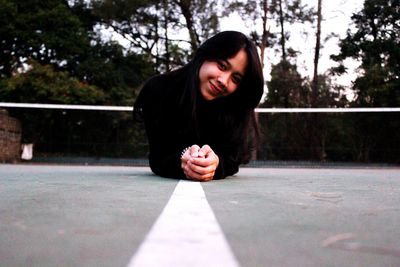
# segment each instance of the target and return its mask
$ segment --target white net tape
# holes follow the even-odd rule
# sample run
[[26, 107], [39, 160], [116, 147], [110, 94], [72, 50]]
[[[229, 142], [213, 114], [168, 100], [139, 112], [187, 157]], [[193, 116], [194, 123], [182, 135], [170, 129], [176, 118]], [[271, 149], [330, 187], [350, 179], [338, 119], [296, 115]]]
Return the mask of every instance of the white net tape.
[[[337, 113], [360, 112], [400, 112], [400, 107], [376, 107], [372, 108], [256, 108], [255, 111], [259, 113]], [[92, 110], [115, 111], [133, 111], [133, 107], [129, 106], [112, 106], [90, 105], [81, 105], [59, 104], [49, 104], [27, 103], [14, 103], [0, 102], [0, 107], [17, 108], [30, 108], [53, 109], [62, 109], [85, 110]]]

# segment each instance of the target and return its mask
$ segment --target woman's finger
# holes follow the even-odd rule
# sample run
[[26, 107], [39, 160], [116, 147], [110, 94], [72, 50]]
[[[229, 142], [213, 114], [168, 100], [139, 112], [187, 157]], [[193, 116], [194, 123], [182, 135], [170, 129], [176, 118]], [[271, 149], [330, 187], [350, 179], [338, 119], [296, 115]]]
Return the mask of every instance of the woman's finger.
[[213, 153], [209, 153], [205, 158], [190, 158], [190, 163], [203, 167], [206, 167], [211, 165], [215, 166], [215, 168], [217, 167], [219, 163], [219, 159], [217, 155], [216, 154], [212, 152]]
[[215, 173], [215, 168], [213, 168], [213, 166], [206, 167], [206, 168], [198, 166], [191, 164], [189, 162], [183, 167], [183, 171], [186, 177], [193, 180], [200, 180], [198, 181], [210, 180], [212, 179]]
[[200, 148], [198, 145], [195, 144], [191, 146], [189, 150], [190, 152], [190, 156], [193, 157], [198, 157], [199, 152]]
[[211, 153], [213, 153], [213, 151], [209, 145], [205, 145], [201, 147], [199, 151], [199, 153], [201, 153], [205, 157]]
[[188, 162], [188, 167], [195, 173], [201, 175], [205, 175], [210, 173], [214, 173], [216, 169], [217, 168], [213, 165], [211, 165], [204, 167], [200, 166], [189, 163]]

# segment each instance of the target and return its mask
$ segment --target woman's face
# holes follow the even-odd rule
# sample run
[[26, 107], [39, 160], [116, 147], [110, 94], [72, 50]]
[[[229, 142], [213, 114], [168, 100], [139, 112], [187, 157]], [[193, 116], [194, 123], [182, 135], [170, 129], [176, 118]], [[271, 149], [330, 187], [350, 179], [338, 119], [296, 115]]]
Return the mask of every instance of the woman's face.
[[245, 74], [246, 67], [248, 63], [248, 58], [246, 53], [244, 49], [242, 49], [233, 57], [225, 60], [221, 60], [205, 61], [202, 65], [199, 72], [200, 87], [200, 91], [202, 95], [205, 99], [210, 101], [218, 98], [227, 96], [233, 93], [238, 87]]

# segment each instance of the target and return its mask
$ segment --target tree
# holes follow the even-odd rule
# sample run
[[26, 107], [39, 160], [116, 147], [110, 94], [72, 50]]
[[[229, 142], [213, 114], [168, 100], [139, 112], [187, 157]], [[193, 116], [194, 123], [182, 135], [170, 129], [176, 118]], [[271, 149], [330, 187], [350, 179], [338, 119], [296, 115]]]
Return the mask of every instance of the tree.
[[121, 45], [111, 42], [103, 43], [99, 40], [97, 44], [93, 45], [86, 55], [82, 62], [81, 61], [74, 73], [77, 78], [101, 89], [105, 95], [105, 103], [111, 105], [132, 105], [134, 96], [136, 95], [141, 84], [153, 74], [151, 66], [144, 56], [135, 54], [131, 52], [124, 52]]
[[[105, 0], [99, 0], [91, 2], [95, 11], [102, 19], [103, 25], [111, 28], [130, 42], [131, 49], [141, 54], [146, 54], [154, 63], [155, 72], [160, 72], [167, 71], [171, 68], [182, 65], [188, 61], [192, 54], [202, 42], [217, 31], [219, 26], [217, 2], [206, 0], [196, 0], [150, 1], [138, 0], [134, 1], [122, 0], [117, 1]], [[179, 37], [185, 30], [189, 36], [189, 40]]]
[[[363, 9], [351, 17], [355, 27], [354, 31], [349, 29], [345, 38], [340, 41], [340, 54], [330, 56], [341, 64], [335, 70], [339, 75], [347, 70], [342, 62], [347, 58], [352, 58], [360, 62], [359, 75], [354, 82], [353, 89], [357, 96], [352, 106], [365, 107], [396, 107], [400, 105], [400, 2], [396, 0], [365, 0]], [[399, 134], [400, 122], [397, 114], [365, 114], [352, 116], [351, 123], [355, 130], [351, 138], [356, 151], [355, 155], [356, 159], [364, 161], [376, 160], [397, 161], [400, 157]]]
[[[34, 61], [29, 61], [30, 69], [25, 72], [16, 74], [3, 83], [3, 86], [0, 91], [0, 97], [3, 101], [29, 103], [84, 104], [101, 104], [104, 100], [104, 93], [96, 87], [82, 82], [72, 77], [66, 72], [57, 71], [50, 65], [42, 65]], [[23, 139], [27, 142], [38, 142], [47, 130], [53, 128], [53, 113], [43, 110], [31, 112], [25, 112], [25, 110], [16, 110], [15, 115], [21, 120], [23, 131]]]
[[203, 0], [175, 0], [173, 1], [180, 9], [182, 14], [185, 19], [187, 29], [189, 33], [192, 51], [196, 51], [198, 47], [201, 43], [207, 39], [212, 35], [216, 34], [219, 26], [218, 3], [217, 1]]
[[11, 0], [0, 0], [0, 72], [3, 77], [9, 77], [27, 62], [28, 59], [33, 59], [42, 64], [52, 64], [59, 67], [70, 68], [76, 65], [80, 55], [84, 54], [90, 46], [90, 40], [85, 29], [82, 25], [78, 17], [74, 15], [67, 2], [62, 0], [31, 0], [27, 1]]
[[254, 41], [260, 48], [261, 59], [264, 63], [264, 55], [266, 49], [276, 47], [276, 50], [282, 54], [281, 59], [285, 60], [289, 60], [289, 57], [295, 58], [297, 51], [287, 46], [287, 41], [290, 37], [290, 32], [288, 31], [286, 26], [290, 24], [312, 22], [314, 12], [299, 0], [281, 1], [283, 0], [265, 0], [261, 1], [251, 0], [247, 1], [239, 0], [232, 0], [225, 3], [226, 10], [224, 13], [225, 16], [236, 11], [244, 21], [252, 21], [255, 27], [257, 21], [261, 20], [262, 29], [256, 29], [250, 33]]
[[302, 107], [307, 104], [308, 93], [306, 88], [303, 86], [304, 81], [297, 69], [297, 66], [288, 62], [289, 61], [282, 60], [280, 63], [272, 67], [271, 74], [271, 80], [267, 83], [269, 88], [266, 100], [263, 106], [274, 107], [281, 107], [285, 108]]
[[7, 101], [12, 101], [26, 103], [26, 102], [47, 103], [80, 104], [100, 104], [104, 99], [104, 94], [99, 88], [80, 81], [76, 78], [72, 77], [66, 72], [57, 71], [50, 65], [42, 65], [32, 60], [28, 62], [30, 67], [26, 72], [16, 74], [9, 79], [6, 87], [1, 89], [1, 98]]
[[346, 38], [342, 39], [340, 43], [341, 52], [337, 55], [331, 57], [342, 65], [335, 70], [340, 74], [346, 70], [343, 65], [343, 61], [347, 58], [352, 58], [361, 62], [360, 68], [361, 74], [354, 82], [354, 89], [357, 96], [355, 103], [359, 106], [373, 106], [377, 107], [388, 106], [400, 106], [400, 22], [399, 1], [393, 0], [366, 0], [363, 9], [351, 17], [356, 28], [356, 32], [352, 32], [348, 30]]
[[280, 37], [278, 42], [282, 55], [282, 60], [288, 60], [287, 56], [294, 56], [296, 52], [291, 48], [287, 48], [286, 41], [290, 38], [290, 34], [285, 26], [289, 24], [311, 22], [313, 21], [314, 10], [310, 9], [305, 5], [302, 4], [301, 0], [293, 0], [289, 1], [277, 0], [271, 0], [270, 10], [272, 17], [276, 22], [279, 26], [280, 32]]
[[[307, 120], [299, 114], [284, 114], [271, 114], [267, 117], [263, 116], [260, 119], [261, 128], [265, 139], [263, 146], [265, 148], [260, 153], [260, 157], [267, 157], [270, 159], [291, 160], [310, 159], [308, 129], [309, 125]], [[268, 83], [268, 93], [265, 102], [260, 106], [265, 107], [290, 108], [303, 107], [308, 104], [310, 94], [310, 90], [306, 81], [297, 70], [297, 66], [283, 59], [276, 65], [272, 66], [271, 75], [271, 79]], [[263, 153], [268, 153], [268, 155], [263, 155]]]
[[128, 40], [131, 50], [139, 54], [144, 54], [154, 61], [155, 69], [156, 71], [162, 60], [159, 50], [159, 45], [161, 42], [162, 35], [160, 34], [159, 23], [159, 17], [162, 18], [164, 14], [160, 14], [160, 10], [164, 7], [159, 5], [158, 1], [152, 1], [138, 0], [134, 1], [122, 0], [115, 1], [111, 0], [93, 0], [91, 4], [93, 11], [100, 19], [100, 23], [107, 28], [109, 28], [126, 40]]

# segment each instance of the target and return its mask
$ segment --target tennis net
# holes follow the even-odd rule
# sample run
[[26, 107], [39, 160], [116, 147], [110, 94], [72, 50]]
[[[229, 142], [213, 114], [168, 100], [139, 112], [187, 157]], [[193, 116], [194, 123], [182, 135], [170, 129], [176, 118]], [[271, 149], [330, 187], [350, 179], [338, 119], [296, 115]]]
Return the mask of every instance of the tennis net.
[[[400, 118], [399, 114], [400, 108], [389, 108], [274, 108], [268, 109], [262, 108], [256, 109], [261, 135], [261, 141], [253, 160], [261, 164], [268, 162], [316, 162], [379, 163], [400, 164]], [[135, 164], [146, 165], [148, 146], [143, 126], [133, 122], [131, 112], [133, 108], [129, 106], [106, 106], [17, 103], [0, 103], [0, 108], [6, 109], [11, 116], [16, 118], [20, 121], [22, 130], [21, 143], [34, 143], [34, 152], [33, 161], [81, 163], [120, 164]]]

